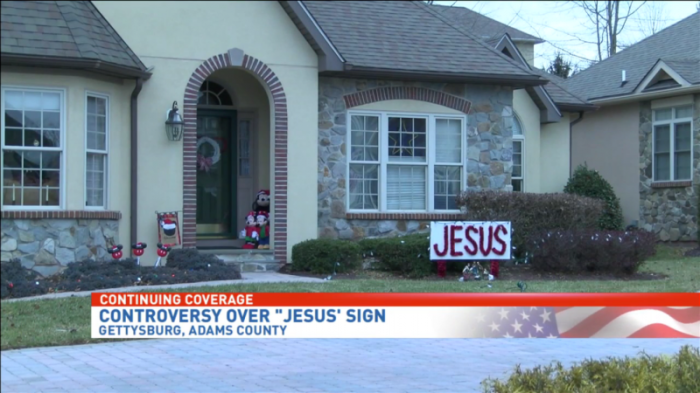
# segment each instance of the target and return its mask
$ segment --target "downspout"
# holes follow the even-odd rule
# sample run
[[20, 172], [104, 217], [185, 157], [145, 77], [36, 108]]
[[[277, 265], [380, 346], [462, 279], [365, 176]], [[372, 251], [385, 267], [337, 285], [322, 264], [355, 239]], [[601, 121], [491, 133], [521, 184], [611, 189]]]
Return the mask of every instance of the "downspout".
[[131, 118], [130, 131], [130, 144], [131, 154], [130, 185], [131, 189], [130, 210], [130, 240], [129, 249], [132, 249], [131, 245], [137, 243], [138, 192], [138, 174], [137, 170], [138, 166], [138, 97], [143, 85], [143, 78], [137, 78], [134, 89], [131, 95], [131, 101], [130, 114]]
[[573, 167], [572, 169], [573, 161], [573, 126], [579, 122], [583, 119], [584, 113], [585, 112], [581, 111], [578, 118], [572, 122], [570, 122], [570, 129], [569, 154], [569, 158], [570, 176], [572, 175]]

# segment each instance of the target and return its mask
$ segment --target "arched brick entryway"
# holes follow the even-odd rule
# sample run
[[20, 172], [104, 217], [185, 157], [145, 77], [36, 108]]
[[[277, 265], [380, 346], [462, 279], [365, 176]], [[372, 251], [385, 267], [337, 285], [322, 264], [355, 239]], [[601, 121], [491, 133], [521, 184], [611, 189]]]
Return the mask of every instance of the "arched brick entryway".
[[183, 248], [196, 247], [196, 200], [197, 108], [197, 99], [200, 86], [211, 74], [220, 69], [231, 67], [238, 67], [250, 71], [265, 85], [271, 96], [271, 111], [274, 115], [274, 126], [273, 130], [274, 140], [274, 172], [272, 190], [273, 205], [271, 209], [273, 226], [272, 242], [275, 258], [283, 263], [287, 263], [287, 179], [288, 161], [287, 157], [288, 141], [288, 118], [286, 97], [282, 84], [272, 70], [261, 61], [246, 54], [241, 49], [232, 49], [225, 53], [214, 56], [205, 61], [193, 72], [185, 89], [183, 108], [183, 114], [185, 122], [183, 140], [183, 216], [182, 224]]

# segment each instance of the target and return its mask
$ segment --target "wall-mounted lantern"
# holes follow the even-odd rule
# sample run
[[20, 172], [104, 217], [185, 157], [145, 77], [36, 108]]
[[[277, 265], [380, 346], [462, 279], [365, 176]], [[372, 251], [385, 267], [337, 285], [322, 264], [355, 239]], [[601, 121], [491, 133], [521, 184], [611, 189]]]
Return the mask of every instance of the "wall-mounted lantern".
[[177, 103], [178, 102], [174, 101], [171, 109], [166, 112], [165, 130], [168, 140], [173, 141], [180, 141], [183, 135], [184, 122], [182, 117], [178, 111]]

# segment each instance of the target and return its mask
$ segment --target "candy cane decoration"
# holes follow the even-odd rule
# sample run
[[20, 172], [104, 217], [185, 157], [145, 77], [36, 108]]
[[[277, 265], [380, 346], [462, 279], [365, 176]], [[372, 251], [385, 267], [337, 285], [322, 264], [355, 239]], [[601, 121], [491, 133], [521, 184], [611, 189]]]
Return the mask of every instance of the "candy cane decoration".
[[157, 245], [158, 249], [157, 252], [158, 258], [154, 266], [154, 267], [158, 267], [162, 258], [167, 256], [168, 252], [172, 249], [171, 245], [158, 243]]
[[132, 245], [132, 250], [133, 254], [137, 257], [136, 259], [137, 265], [140, 265], [140, 258], [144, 253], [147, 246], [147, 244], [145, 243], [139, 242], [137, 243]]
[[108, 251], [112, 256], [113, 260], [119, 260], [123, 256], [122, 251], [123, 246], [120, 244], [112, 246]]

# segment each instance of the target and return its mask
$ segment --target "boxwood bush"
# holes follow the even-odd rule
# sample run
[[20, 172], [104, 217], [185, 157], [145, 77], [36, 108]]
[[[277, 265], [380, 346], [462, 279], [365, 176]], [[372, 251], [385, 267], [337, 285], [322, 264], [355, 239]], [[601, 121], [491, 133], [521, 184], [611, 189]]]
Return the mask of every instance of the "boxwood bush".
[[596, 199], [563, 193], [555, 194], [542, 194], [511, 192], [483, 191], [468, 191], [458, 197], [458, 205], [467, 209], [463, 219], [470, 221], [510, 221], [513, 230], [512, 237], [512, 245], [516, 248], [513, 253], [518, 257], [522, 257], [525, 251], [524, 247], [529, 238], [533, 233], [548, 230], [596, 229], [603, 210], [603, 203]]
[[597, 171], [589, 168], [585, 164], [578, 166], [564, 188], [564, 192], [593, 198], [603, 201], [605, 205], [603, 213], [600, 217], [599, 228], [607, 230], [619, 230], [623, 229], [623, 216], [619, 198], [615, 194], [614, 190], [610, 183]]
[[291, 269], [294, 271], [302, 271], [317, 274], [330, 274], [334, 272], [339, 273], [350, 271], [361, 267], [362, 257], [362, 252], [358, 243], [344, 240], [328, 239], [312, 239], [297, 244], [292, 247], [292, 260]]
[[644, 261], [655, 254], [656, 236], [648, 231], [640, 229], [633, 231], [596, 231], [592, 230], [542, 231], [532, 234], [526, 247], [531, 256], [531, 265], [534, 270], [544, 272], [577, 273], [598, 273], [631, 274], [635, 273]]
[[611, 357], [604, 360], [588, 360], [575, 364], [570, 368], [564, 368], [560, 362], [554, 362], [547, 366], [540, 366], [524, 371], [518, 365], [508, 379], [504, 381], [490, 378], [482, 382], [483, 393], [571, 393], [636, 392], [667, 392], [671, 393], [700, 392], [700, 349], [686, 344], [678, 353], [671, 356], [651, 356], [643, 354], [637, 357], [615, 358]]

